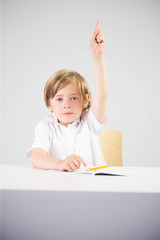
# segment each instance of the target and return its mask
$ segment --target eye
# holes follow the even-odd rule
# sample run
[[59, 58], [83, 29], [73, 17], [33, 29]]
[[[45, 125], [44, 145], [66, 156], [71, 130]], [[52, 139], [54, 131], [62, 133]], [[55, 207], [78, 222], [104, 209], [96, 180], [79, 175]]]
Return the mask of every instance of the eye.
[[64, 99], [61, 98], [57, 98], [56, 101], [60, 102]]
[[72, 97], [71, 100], [77, 100], [79, 98], [75, 97]]

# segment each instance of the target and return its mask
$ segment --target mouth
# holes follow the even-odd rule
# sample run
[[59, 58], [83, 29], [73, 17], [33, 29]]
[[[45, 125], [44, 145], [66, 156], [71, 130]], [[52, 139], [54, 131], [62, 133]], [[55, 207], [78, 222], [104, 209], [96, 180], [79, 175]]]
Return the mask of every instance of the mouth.
[[74, 113], [70, 112], [64, 112], [66, 113], [62, 113], [62, 115], [72, 115]]

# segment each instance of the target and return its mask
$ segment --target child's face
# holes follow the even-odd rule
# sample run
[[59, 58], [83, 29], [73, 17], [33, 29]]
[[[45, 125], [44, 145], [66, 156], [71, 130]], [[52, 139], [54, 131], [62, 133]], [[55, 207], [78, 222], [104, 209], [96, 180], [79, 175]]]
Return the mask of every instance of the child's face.
[[49, 110], [53, 112], [56, 116], [60, 123], [66, 126], [71, 123], [72, 123], [79, 118], [84, 108], [86, 108], [88, 104], [89, 99], [89, 95], [87, 93], [86, 97], [86, 101], [84, 101], [80, 94], [80, 92], [76, 84], [72, 83], [66, 86], [59, 91], [57, 93], [50, 101]]

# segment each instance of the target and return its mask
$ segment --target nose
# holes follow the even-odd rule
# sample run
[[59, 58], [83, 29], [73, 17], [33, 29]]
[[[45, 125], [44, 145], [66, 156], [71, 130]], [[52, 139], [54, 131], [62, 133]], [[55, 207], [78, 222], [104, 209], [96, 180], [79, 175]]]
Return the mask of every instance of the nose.
[[68, 106], [64, 106], [64, 109], [70, 109], [70, 108], [69, 104]]
[[69, 101], [66, 100], [64, 103], [64, 109], [70, 109], [70, 106]]

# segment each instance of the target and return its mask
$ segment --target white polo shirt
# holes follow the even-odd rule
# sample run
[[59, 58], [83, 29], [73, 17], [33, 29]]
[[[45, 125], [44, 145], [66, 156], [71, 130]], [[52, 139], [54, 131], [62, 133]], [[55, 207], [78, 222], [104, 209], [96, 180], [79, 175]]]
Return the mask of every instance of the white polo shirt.
[[106, 122], [106, 118], [105, 116], [102, 124], [98, 122], [90, 110], [83, 113], [82, 117], [66, 127], [58, 122], [56, 117], [53, 112], [47, 117], [38, 123], [35, 129], [35, 136], [32, 148], [27, 152], [27, 157], [31, 157], [31, 152], [33, 148], [41, 148], [45, 150], [48, 155], [54, 158], [60, 159], [64, 159], [72, 154], [76, 154], [83, 158], [87, 165], [97, 165], [106, 164], [101, 149], [99, 140], [99, 136], [103, 126]]

